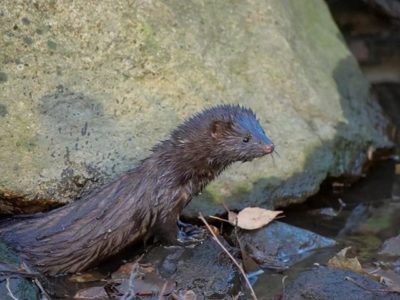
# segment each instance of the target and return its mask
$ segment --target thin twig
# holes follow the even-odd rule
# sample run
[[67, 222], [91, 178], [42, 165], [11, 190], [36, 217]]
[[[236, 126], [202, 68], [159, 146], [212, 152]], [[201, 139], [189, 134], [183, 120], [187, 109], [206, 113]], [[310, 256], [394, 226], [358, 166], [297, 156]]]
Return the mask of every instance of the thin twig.
[[[41, 292], [43, 297], [43, 299], [47, 300], [51, 300], [51, 298], [44, 288], [42, 284], [41, 283], [38, 278], [40, 276], [37, 276], [32, 279]], [[22, 267], [29, 273], [27, 274], [38, 275], [40, 274], [35, 274], [29, 266], [24, 262], [22, 262]]]
[[282, 283], [282, 293], [284, 296], [285, 292], [285, 282], [288, 277], [286, 274], [285, 277], [284, 275], [281, 281]]
[[273, 151], [271, 154], [271, 156], [274, 168], [275, 166], [276, 168], [275, 160], [273, 155]]
[[363, 285], [353, 279], [354, 278], [349, 277], [345, 277], [345, 280], [349, 281], [361, 288], [367, 291], [374, 292], [394, 293], [399, 293], [398, 291], [389, 289], [374, 288], [370, 288]]
[[158, 300], [163, 300], [163, 297], [167, 286], [167, 282], [166, 281], [163, 285], [163, 286], [160, 292]]
[[230, 210], [229, 209], [225, 202], [222, 202], [222, 204], [227, 213], [229, 213]]
[[200, 220], [205, 224], [205, 225], [211, 234], [213, 238], [217, 243], [223, 250], [237, 267], [239, 269], [243, 276], [251, 292], [252, 296], [254, 300], [257, 300], [257, 297], [251, 284], [248, 279], [246, 274], [242, 267], [237, 261], [229, 252], [221, 242], [213, 231], [210, 226], [201, 213], [199, 215]]
[[128, 282], [128, 288], [127, 290], [121, 298], [121, 300], [129, 300], [134, 299], [136, 298], [136, 294], [134, 286], [135, 281], [136, 277], [139, 272], [139, 261], [143, 258], [144, 254], [142, 254], [139, 258], [135, 260], [134, 265], [133, 263], [132, 268]]
[[[238, 218], [235, 219], [234, 229], [234, 233], [238, 244], [242, 255], [242, 259], [244, 259], [243, 255], [244, 253], [244, 247], [243, 247], [240, 239], [238, 233], [238, 228], [237, 224], [238, 222]], [[246, 267], [245, 263], [244, 266]], [[247, 279], [247, 274], [246, 277]]]
[[8, 292], [8, 295], [14, 300], [19, 300], [19, 299], [15, 297], [11, 290], [10, 286], [10, 282], [9, 278], [6, 278], [6, 288]]
[[231, 224], [231, 222], [229, 220], [225, 219], [215, 216], [209, 216], [209, 218], [214, 219], [219, 221], [224, 222]]

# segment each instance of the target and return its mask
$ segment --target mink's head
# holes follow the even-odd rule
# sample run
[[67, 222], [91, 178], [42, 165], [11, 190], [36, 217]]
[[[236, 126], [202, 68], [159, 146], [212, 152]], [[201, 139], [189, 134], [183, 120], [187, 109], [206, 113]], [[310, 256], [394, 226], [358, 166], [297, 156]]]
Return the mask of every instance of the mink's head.
[[218, 164], [227, 165], [236, 161], [250, 161], [255, 158], [261, 157], [274, 151], [274, 145], [264, 132], [255, 115], [251, 110], [237, 105], [219, 105], [200, 112], [189, 119], [175, 130], [172, 135], [172, 140], [176, 142], [183, 150], [183, 156], [187, 152], [195, 155], [194, 159], [206, 158], [209, 164]]

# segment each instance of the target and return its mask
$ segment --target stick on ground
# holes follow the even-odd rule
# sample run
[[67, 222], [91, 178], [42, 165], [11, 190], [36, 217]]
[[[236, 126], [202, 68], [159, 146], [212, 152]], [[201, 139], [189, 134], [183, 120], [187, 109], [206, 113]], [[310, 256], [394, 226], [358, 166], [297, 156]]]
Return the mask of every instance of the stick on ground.
[[254, 300], [257, 300], [257, 297], [251, 284], [248, 279], [246, 274], [242, 267], [237, 261], [229, 252], [221, 242], [213, 231], [210, 226], [201, 213], [199, 215], [200, 220], [205, 224], [205, 225], [211, 234], [213, 238], [217, 243], [223, 250], [237, 267], [243, 276], [251, 292], [252, 296]]

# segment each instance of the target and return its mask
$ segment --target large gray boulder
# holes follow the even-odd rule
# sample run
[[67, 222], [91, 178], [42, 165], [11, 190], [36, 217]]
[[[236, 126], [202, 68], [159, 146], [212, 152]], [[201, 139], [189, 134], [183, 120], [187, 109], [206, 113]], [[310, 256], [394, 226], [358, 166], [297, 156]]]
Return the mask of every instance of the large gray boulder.
[[282, 205], [301, 200], [317, 191], [321, 182], [329, 175], [360, 174], [369, 147], [385, 147], [389, 144], [383, 133], [385, 125], [380, 109], [369, 97], [368, 86], [355, 61], [349, 52], [323, 1], [317, 0], [282, 1], [278, 0], [254, 1], [103, 1], [49, 1], [39, 2], [4, 0], [0, 12], [0, 186], [0, 212], [33, 211], [27, 200], [36, 205], [66, 202], [81, 196], [131, 168], [149, 153], [151, 146], [168, 136], [168, 132], [186, 117], [206, 107], [219, 103], [240, 103], [255, 110], [267, 132], [276, 144], [280, 156], [262, 158], [251, 163], [233, 165], [185, 210], [190, 215], [201, 209], [207, 213], [221, 211], [221, 206], [209, 204], [225, 201], [232, 208], [240, 208], [249, 204], [269, 206]]

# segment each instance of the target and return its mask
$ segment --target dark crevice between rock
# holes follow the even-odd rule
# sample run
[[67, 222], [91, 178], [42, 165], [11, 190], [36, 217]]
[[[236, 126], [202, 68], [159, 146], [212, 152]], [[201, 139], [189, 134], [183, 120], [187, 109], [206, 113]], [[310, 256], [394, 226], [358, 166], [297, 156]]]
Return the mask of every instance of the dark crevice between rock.
[[0, 194], [0, 216], [6, 216], [24, 214], [30, 214], [47, 211], [56, 208], [60, 206], [60, 204], [56, 202], [49, 199], [41, 199], [39, 198], [28, 201], [27, 202], [24, 196], [16, 195], [12, 193], [2, 191]]

